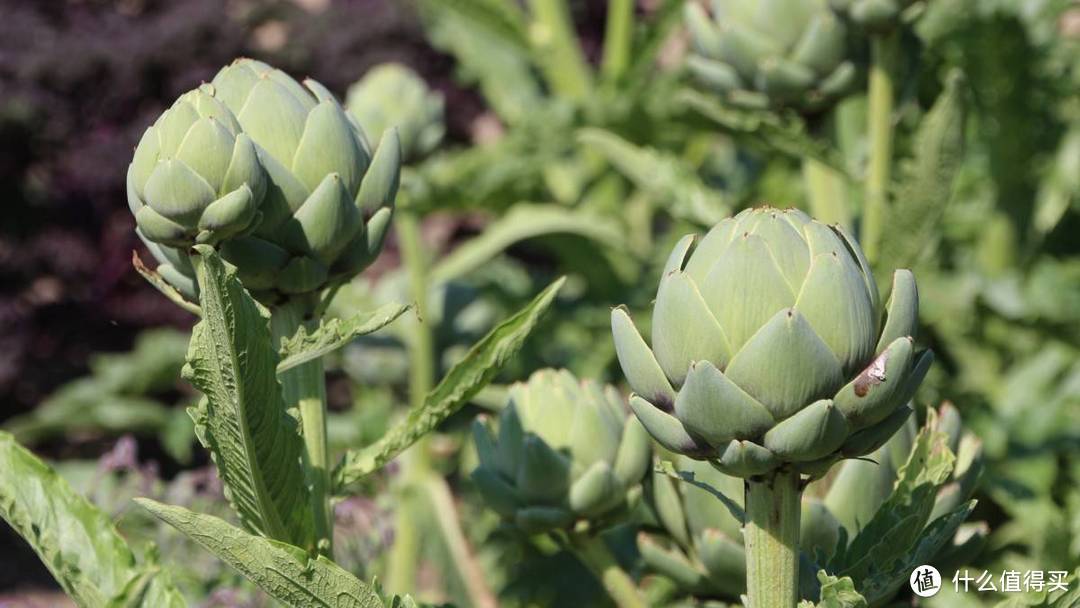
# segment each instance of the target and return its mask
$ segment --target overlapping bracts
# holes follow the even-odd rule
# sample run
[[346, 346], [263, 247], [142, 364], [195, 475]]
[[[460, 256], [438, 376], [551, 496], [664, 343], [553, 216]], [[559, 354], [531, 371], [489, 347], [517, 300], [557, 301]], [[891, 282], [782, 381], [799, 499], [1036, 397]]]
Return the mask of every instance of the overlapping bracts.
[[128, 172], [129, 198], [142, 235], [163, 265], [158, 271], [190, 296], [195, 286], [183, 248], [199, 242], [218, 246], [226, 260], [237, 266], [241, 281], [265, 304], [293, 295], [313, 292], [356, 274], [376, 258], [388, 228], [399, 178], [401, 155], [396, 129], [387, 129], [374, 153], [359, 126], [322, 85], [310, 79], [301, 84], [284, 73], [256, 60], [242, 59], [220, 70], [211, 83], [185, 95], [144, 134]]
[[500, 416], [497, 434], [483, 421], [474, 422], [474, 436], [480, 463], [471, 476], [491, 508], [526, 532], [533, 533], [568, 527], [582, 520], [599, 522], [626, 507], [631, 492], [647, 472], [651, 459], [650, 441], [643, 427], [625, 408], [623, 399], [614, 388], [591, 381], [580, 381], [568, 372], [545, 369], [534, 373], [527, 382], [513, 385], [508, 404]]
[[910, 415], [907, 404], [933, 360], [930, 351], [916, 352], [913, 338], [917, 322], [918, 298], [913, 274], [901, 269], [894, 274], [891, 297], [882, 316], [875, 281], [856, 241], [841, 228], [821, 224], [800, 211], [765, 208], [750, 209], [720, 222], [701, 240], [690, 234], [677, 243], [666, 264], [653, 311], [651, 348], [645, 343], [624, 307], [612, 310], [612, 328], [619, 361], [633, 391], [629, 404], [648, 431], [667, 449], [701, 460], [709, 460], [731, 475], [748, 478], [788, 465], [810, 475], [820, 474], [839, 458], [864, 455], [880, 447]]

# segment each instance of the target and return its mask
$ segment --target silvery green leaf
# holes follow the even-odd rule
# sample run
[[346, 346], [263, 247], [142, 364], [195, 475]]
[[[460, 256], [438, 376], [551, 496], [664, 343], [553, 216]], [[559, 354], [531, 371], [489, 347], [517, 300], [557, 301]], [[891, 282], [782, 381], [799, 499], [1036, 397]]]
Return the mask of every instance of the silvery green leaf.
[[194, 327], [184, 375], [206, 395], [204, 425], [200, 437], [211, 452], [229, 499], [245, 526], [261, 535], [306, 547], [312, 542], [312, 523], [308, 513], [307, 488], [301, 463], [303, 445], [295, 420], [287, 414], [275, 372], [279, 356], [272, 346], [268, 314], [255, 302], [237, 279], [235, 268], [227, 266], [211, 247], [197, 246], [200, 302], [205, 317]]
[[165, 578], [158, 579], [156, 571], [138, 569], [131, 549], [117, 532], [110, 518], [76, 491], [50, 467], [16, 442], [9, 433], [0, 432], [0, 515], [34, 550], [65, 592], [81, 607], [102, 607], [114, 596], [124, 595], [133, 580], [145, 581], [154, 591], [153, 597], [162, 603], [128, 602], [127, 606], [183, 606], [183, 600]]
[[527, 306], [498, 325], [475, 345], [462, 360], [452, 368], [433, 390], [429, 392], [421, 406], [410, 411], [405, 419], [392, 428], [377, 442], [361, 450], [348, 452], [334, 473], [335, 487], [340, 491], [380, 468], [387, 462], [406, 449], [469, 401], [472, 397], [491, 381], [504, 363], [517, 353], [543, 314], [551, 304], [566, 279], [560, 278], [544, 290]]
[[328, 608], [381, 608], [384, 604], [374, 589], [323, 556], [313, 558], [301, 548], [285, 543], [252, 535], [213, 516], [195, 513], [181, 507], [167, 505], [143, 498], [135, 500], [156, 516], [174, 527], [237, 570], [272, 597], [290, 606], [297, 607], [324, 606]]
[[281, 373], [329, 353], [344, 346], [357, 337], [372, 333], [391, 323], [411, 308], [409, 305], [387, 304], [374, 311], [359, 313], [346, 319], [335, 318], [321, 323], [317, 329], [309, 333], [303, 325], [296, 334], [284, 341], [280, 350], [281, 359], [277, 366], [277, 374]]

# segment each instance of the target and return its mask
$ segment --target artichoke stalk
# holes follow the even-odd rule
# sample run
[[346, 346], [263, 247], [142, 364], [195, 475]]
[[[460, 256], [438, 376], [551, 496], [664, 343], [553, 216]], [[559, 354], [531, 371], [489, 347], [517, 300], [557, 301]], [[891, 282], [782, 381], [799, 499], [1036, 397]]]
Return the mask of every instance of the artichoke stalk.
[[497, 434], [485, 422], [477, 421], [472, 428], [480, 464], [472, 473], [473, 482], [488, 505], [510, 523], [528, 535], [556, 532], [560, 538], [570, 538], [569, 548], [591, 567], [621, 608], [644, 606], [631, 578], [616, 565], [597, 532], [623, 515], [639, 493], [639, 484], [649, 468], [652, 454], [649, 437], [636, 418], [629, 414], [619, 393], [613, 387], [579, 380], [566, 371], [545, 369], [534, 373], [527, 382], [511, 386], [508, 404], [500, 416]]
[[907, 404], [929, 368], [933, 354], [916, 352], [913, 337], [917, 325], [918, 298], [913, 274], [906, 270], [895, 271], [891, 296], [882, 319], [876, 284], [857, 242], [841, 228], [821, 224], [800, 211], [766, 207], [747, 210], [714, 226], [700, 242], [691, 234], [679, 241], [666, 263], [652, 314], [652, 348], [642, 338], [624, 307], [612, 310], [612, 328], [619, 362], [633, 391], [629, 404], [647, 431], [667, 450], [711, 463], [726, 474], [747, 479], [748, 592], [753, 606], [794, 605], [797, 586], [798, 509], [802, 478], [820, 478], [836, 460], [865, 455], [882, 446], [911, 414]]

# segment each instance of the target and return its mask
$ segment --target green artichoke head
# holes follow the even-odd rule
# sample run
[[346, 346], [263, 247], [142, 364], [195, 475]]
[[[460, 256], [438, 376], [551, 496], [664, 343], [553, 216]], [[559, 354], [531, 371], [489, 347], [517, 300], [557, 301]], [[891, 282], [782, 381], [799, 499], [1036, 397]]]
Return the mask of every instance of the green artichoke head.
[[599, 521], [627, 506], [629, 493], [643, 478], [651, 461], [650, 439], [640, 424], [627, 410], [615, 388], [590, 381], [580, 381], [568, 372], [545, 369], [534, 373], [527, 382], [513, 385], [508, 404], [500, 416], [497, 434], [481, 420], [474, 423], [474, 436], [480, 463], [471, 476], [490, 507], [529, 534], [570, 527], [581, 521]]
[[444, 117], [444, 101], [442, 95], [431, 90], [420, 76], [406, 66], [394, 62], [375, 66], [365, 76], [350, 87], [346, 96], [346, 108], [369, 135], [376, 139], [389, 128], [397, 127], [400, 139], [403, 156], [406, 160], [414, 161], [432, 152], [442, 139], [445, 132]]
[[877, 287], [857, 242], [842, 229], [819, 223], [800, 211], [765, 208], [747, 210], [714, 226], [699, 242], [693, 234], [678, 241], [666, 264], [653, 309], [651, 349], [640, 335], [624, 307], [612, 310], [612, 327], [618, 359], [633, 391], [629, 404], [650, 434], [668, 450], [711, 462], [729, 474], [750, 478], [786, 466], [816, 478], [841, 457], [859, 457], [880, 447], [910, 415], [907, 404], [933, 360], [930, 352], [916, 353], [913, 338], [917, 321], [917, 291], [912, 273], [898, 269], [884, 317], [879, 313]]
[[220, 70], [211, 83], [217, 98], [233, 112], [241, 129], [254, 141], [269, 181], [260, 224], [253, 233], [224, 243], [222, 255], [238, 267], [239, 277], [249, 289], [268, 300], [318, 291], [331, 282], [346, 280], [370, 264], [380, 251], [390, 220], [399, 177], [401, 154], [396, 130], [386, 131], [373, 153], [360, 127], [349, 117], [332, 94], [318, 82], [308, 79], [302, 85], [280, 70], [258, 61], [243, 58]]
[[146, 240], [167, 247], [186, 247], [198, 243], [214, 244], [252, 230], [259, 222], [260, 210], [267, 188], [267, 179], [252, 141], [242, 130], [233, 112], [215, 97], [212, 85], [203, 85], [183, 95], [146, 130], [137, 147], [127, 173], [127, 193], [130, 208], [136, 219], [138, 232]]
[[694, 50], [686, 65], [698, 80], [734, 105], [758, 109], [784, 107], [806, 110], [820, 109], [849, 92], [856, 79], [856, 66], [848, 58], [845, 26], [825, 0], [713, 0], [711, 14], [698, 2], [686, 3], [686, 20], [691, 36]]

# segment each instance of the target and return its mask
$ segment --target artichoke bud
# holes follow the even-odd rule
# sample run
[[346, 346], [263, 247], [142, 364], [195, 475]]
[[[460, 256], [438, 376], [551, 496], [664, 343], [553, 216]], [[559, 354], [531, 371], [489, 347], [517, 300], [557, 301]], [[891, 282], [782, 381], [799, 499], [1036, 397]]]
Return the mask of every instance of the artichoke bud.
[[415, 161], [425, 156], [435, 149], [441, 141], [445, 132], [444, 117], [444, 102], [441, 94], [431, 91], [421, 77], [410, 69], [402, 65], [390, 63], [375, 66], [360, 80], [350, 86], [346, 96], [346, 107], [352, 116], [374, 140], [380, 140], [391, 129], [396, 127], [400, 138], [401, 156], [408, 161]]
[[258, 212], [265, 193], [265, 174], [255, 155], [251, 141], [245, 136], [232, 112], [216, 97], [213, 86], [204, 85], [181, 96], [144, 134], [137, 147], [127, 175], [127, 189], [129, 204], [141, 233], [147, 240], [171, 247], [187, 247], [197, 243], [215, 244], [254, 228], [260, 216]]
[[218, 72], [212, 83], [182, 96], [144, 135], [129, 169], [127, 185], [129, 201], [141, 234], [149, 241], [178, 249], [198, 243], [218, 246], [226, 260], [236, 266], [239, 278], [265, 303], [320, 290], [333, 281], [346, 281], [371, 263], [379, 253], [387, 230], [400, 167], [400, 151], [393, 135], [374, 160], [363, 132], [326, 88], [310, 79], [303, 84], [262, 62], [242, 58]]
[[540, 370], [523, 383], [511, 387], [509, 402], [500, 417], [498, 432], [494, 433], [485, 422], [475, 422], [473, 432], [480, 463], [472, 475], [478, 490], [495, 511], [529, 534], [570, 526], [581, 520], [606, 521], [627, 505], [631, 492], [644, 477], [651, 461], [651, 446], [644, 429], [626, 411], [619, 394], [611, 387], [603, 387], [590, 381], [580, 382], [567, 371]]
[[693, 52], [688, 61], [689, 70], [701, 84], [715, 92], [727, 103], [751, 109], [788, 108], [803, 111], [819, 111], [834, 103], [850, 91], [855, 80], [854, 65], [848, 58], [845, 24], [829, 6], [827, 0], [812, 0], [800, 2], [760, 2], [756, 0], [717, 0], [712, 3], [712, 15], [697, 3], [687, 3], [684, 16], [691, 36]]
[[859, 456], [878, 448], [908, 418], [908, 403], [932, 360], [928, 352], [916, 353], [913, 336], [917, 322], [917, 294], [913, 274], [897, 270], [883, 323], [876, 284], [857, 242], [840, 229], [819, 223], [800, 211], [765, 208], [748, 210], [718, 223], [700, 240], [688, 237], [679, 242], [666, 263], [653, 308], [651, 347], [645, 343], [624, 307], [612, 310], [612, 328], [618, 360], [633, 391], [629, 404], [645, 429], [666, 449], [710, 463], [726, 473], [742, 478], [765, 474], [779, 467], [791, 467], [813, 478], [823, 474], [840, 457]]

